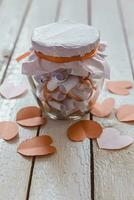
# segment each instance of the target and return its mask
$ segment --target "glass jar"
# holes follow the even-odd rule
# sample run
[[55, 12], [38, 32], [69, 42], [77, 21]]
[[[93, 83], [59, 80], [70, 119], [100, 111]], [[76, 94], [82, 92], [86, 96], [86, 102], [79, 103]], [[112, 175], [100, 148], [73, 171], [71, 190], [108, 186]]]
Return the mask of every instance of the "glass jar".
[[49, 117], [56, 119], [77, 119], [84, 115], [85, 113], [90, 112], [90, 109], [97, 99], [101, 90], [103, 84], [104, 78], [109, 78], [109, 71], [104, 52], [106, 44], [100, 41], [100, 35], [98, 31], [94, 28], [90, 26], [84, 24], [68, 23], [53, 23], [48, 25], [36, 28], [33, 33], [32, 38], [32, 47], [29, 54], [28, 58], [23, 62], [22, 67], [22, 73], [26, 74], [29, 76], [31, 76], [33, 81], [36, 86], [36, 94], [39, 99], [43, 105], [44, 111]]

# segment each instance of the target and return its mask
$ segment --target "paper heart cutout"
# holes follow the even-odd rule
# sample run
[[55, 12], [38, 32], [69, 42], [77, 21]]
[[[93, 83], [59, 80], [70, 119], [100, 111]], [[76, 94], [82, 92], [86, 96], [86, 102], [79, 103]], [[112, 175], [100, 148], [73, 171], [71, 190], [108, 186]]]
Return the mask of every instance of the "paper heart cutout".
[[97, 137], [97, 143], [98, 141], [99, 148], [104, 149], [115, 150], [124, 148], [128, 146], [134, 142], [134, 139], [132, 137], [125, 135], [120, 135], [120, 133], [117, 129], [113, 128], [105, 128], [102, 133], [98, 139]]
[[109, 91], [115, 94], [122, 95], [128, 95], [129, 93], [129, 89], [133, 87], [133, 85], [131, 81], [110, 81], [106, 83], [106, 86]]
[[10, 140], [14, 138], [18, 135], [18, 126], [15, 122], [7, 121], [4, 121], [0, 122], [0, 138], [6, 140]]
[[110, 115], [113, 110], [115, 103], [114, 99], [112, 98], [107, 98], [109, 99], [105, 99], [101, 104], [97, 103], [95, 103], [92, 107], [90, 112], [95, 116], [100, 117], [106, 117]]
[[134, 121], [134, 105], [124, 104], [126, 105], [123, 105], [119, 108], [118, 109], [116, 113], [116, 116], [119, 121], [124, 122]]
[[24, 83], [20, 83], [22, 84], [15, 86], [17, 85], [13, 85], [15, 84], [7, 81], [5, 81], [0, 87], [0, 94], [4, 97], [8, 99], [11, 99], [19, 96], [26, 92], [27, 90], [28, 89], [26, 84]]
[[82, 141], [86, 138], [90, 138], [93, 139], [99, 137], [102, 131], [102, 129], [101, 125], [94, 121], [90, 120], [82, 120], [80, 121], [75, 123], [68, 128], [67, 134], [69, 139], [77, 142]]
[[46, 135], [41, 135], [43, 136], [37, 136], [32, 138], [25, 141], [20, 144], [17, 150], [17, 152], [25, 156], [40, 156], [45, 155], [52, 154], [56, 152], [56, 148], [52, 146], [51, 145], [51, 144], [53, 141], [51, 137]]
[[29, 127], [33, 127], [46, 124], [47, 120], [46, 118], [42, 117], [42, 111], [39, 107], [33, 106], [28, 106], [30, 107], [25, 107], [19, 110], [17, 114], [16, 119], [17, 123], [23, 126]]

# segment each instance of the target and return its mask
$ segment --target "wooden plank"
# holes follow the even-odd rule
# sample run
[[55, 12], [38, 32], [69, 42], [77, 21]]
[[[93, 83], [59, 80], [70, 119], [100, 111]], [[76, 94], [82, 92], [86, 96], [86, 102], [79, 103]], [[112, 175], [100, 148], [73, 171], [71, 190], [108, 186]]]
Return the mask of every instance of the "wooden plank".
[[0, 7], [2, 3], [2, 0], [0, 0]]
[[[6, 199], [23, 200], [27, 198], [27, 189], [29, 182], [29, 178], [31, 171], [32, 159], [28, 158], [24, 158], [17, 153], [17, 147], [21, 141], [23, 141], [28, 138], [34, 137], [37, 133], [37, 129], [35, 128], [30, 130], [25, 128], [20, 127], [19, 136], [17, 139], [8, 143], [1, 140], [0, 147], [0, 164], [1, 162], [0, 169], [0, 200]], [[16, 63], [15, 58], [19, 55], [27, 50], [30, 46], [30, 36], [32, 31], [34, 27], [40, 25], [40, 23], [47, 23], [53, 18], [51, 13], [47, 12], [47, 8], [49, 11], [52, 6], [52, 0], [46, 7], [46, 3], [44, 0], [40, 0], [40, 3], [34, 0], [28, 16], [22, 32], [21, 37], [20, 37], [16, 48], [7, 71], [5, 78], [15, 81], [16, 83], [20, 83], [28, 80], [22, 75], [20, 75], [20, 65]], [[14, 120], [16, 112], [21, 108], [28, 105], [37, 105], [32, 93], [30, 91], [27, 95], [23, 96], [23, 98], [11, 100], [7, 100], [0, 98], [1, 111], [0, 120]], [[21, 3], [17, 1], [16, 2], [18, 6], [18, 18], [20, 18], [20, 13], [19, 15]], [[12, 44], [16, 40], [15, 37], [12, 37]], [[15, 35], [15, 33], [13, 29], [17, 28], [13, 26], [11, 29]], [[50, 11], [53, 11], [53, 16], [55, 15], [54, 8]], [[23, 4], [27, 1], [23, 1], [22, 8], [24, 8]], [[15, 23], [17, 17], [17, 15], [13, 22]], [[12, 3], [15, 2], [15, 0], [12, 0]], [[6, 32], [7, 27], [5, 27]]]
[[74, 1], [68, 0], [63, 0], [61, 4], [61, 7], [59, 16], [59, 20], [61, 21], [65, 21], [78, 22], [87, 24], [88, 22], [88, 1], [86, 0], [72, 0]]
[[[0, 174], [0, 199], [14, 199], [18, 200], [25, 199], [31, 164], [31, 159], [24, 160], [16, 153], [18, 144], [23, 140], [30, 137], [35, 134], [36, 134], [36, 130], [20, 129], [19, 137], [12, 141], [8, 143], [2, 140], [0, 142], [0, 164], [1, 162], [0, 169], [1, 173]], [[12, 0], [12, 6], [5, 0], [0, 8], [0, 26], [2, 27], [0, 32], [1, 44], [0, 48], [1, 60], [0, 74], [2, 75], [0, 77], [1, 81], [4, 72], [10, 60], [11, 53], [13, 50], [15, 41], [18, 36], [18, 33], [20, 29], [20, 25], [24, 19], [25, 10], [27, 9], [29, 1], [23, 1], [23, 3], [18, 1]], [[31, 93], [30, 93], [20, 99], [7, 100], [0, 97], [1, 112], [0, 113], [0, 120], [14, 120], [15, 118], [16, 111], [20, 108], [28, 104], [28, 102], [35, 105], [36, 103], [32, 97]], [[18, 71], [16, 64], [12, 62], [7, 73], [5, 78], [10, 75], [10, 80], [14, 80], [17, 84], [23, 80], [21, 76], [14, 76]], [[2, 54], [4, 50], [8, 51], [8, 55], [5, 59]], [[11, 22], [8, 24], [10, 18]], [[19, 10], [21, 5], [21, 11]]]
[[[31, 187], [30, 196], [29, 200], [37, 200], [35, 199], [44, 200], [69, 200], [67, 199], [74, 200], [91, 200], [90, 189], [91, 185], [90, 184], [90, 140], [86, 140], [82, 143], [74, 143], [69, 140], [66, 135], [67, 128], [74, 122], [70, 121], [61, 121], [49, 120], [47, 126], [41, 129], [40, 135], [47, 134], [51, 136], [57, 149], [57, 153], [49, 157], [43, 158], [36, 158], [34, 167]], [[74, 20], [78, 22], [87, 22], [87, 1], [80, 0], [78, 1], [64, 0], [61, 5], [59, 17], [59, 20], [63, 20], [65, 16], [65, 18], [70, 20]], [[77, 6], [77, 16], [74, 12], [74, 8], [76, 9]], [[89, 116], [86, 117], [89, 118]]]
[[134, 1], [130, 1], [128, 4], [128, 2], [124, 0], [120, 0], [118, 4], [121, 17], [122, 21], [122, 25], [124, 30], [125, 39], [126, 41], [126, 45], [128, 50], [130, 62], [132, 68], [133, 76], [134, 74], [134, 42], [133, 44], [134, 36], [134, 21], [132, 20], [134, 16]]
[[[9, 4], [9, 2], [8, 0], [4, 0], [1, 5], [0, 8], [0, 28], [1, 26], [0, 35], [0, 80], [2, 80], [3, 75], [6, 69], [12, 53], [14, 48], [14, 46], [18, 37], [16, 36], [18, 36], [26, 14], [27, 8], [29, 4], [30, 1], [24, 0], [25, 1], [11, 0]], [[21, 6], [21, 11], [20, 9]]]
[[[134, 145], [120, 151], [108, 151], [99, 149], [95, 141], [94, 144], [94, 160], [95, 192], [95, 199], [107, 200], [125, 200], [129, 200], [134, 199], [134, 194], [133, 190], [134, 180], [133, 178], [134, 174], [134, 165], [133, 161], [134, 157]], [[133, 81], [132, 75], [131, 68], [126, 47], [125, 40], [118, 8], [116, 0], [111, 1], [103, 0], [102, 1], [96, 0], [92, 0], [92, 24], [98, 28], [101, 33], [102, 39], [108, 41], [109, 46], [107, 51], [109, 55], [108, 60], [110, 64], [111, 70], [111, 80], [120, 80], [124, 79]], [[94, 116], [94, 119], [101, 123], [105, 127], [111, 126], [116, 128], [123, 134], [134, 136], [134, 126], [126, 123], [121, 123], [117, 121], [114, 114], [107, 119], [100, 119]], [[116, 108], [123, 104], [128, 103], [133, 104], [134, 94], [134, 89], [129, 96], [119, 96], [113, 95], [109, 93], [104, 89], [99, 100], [103, 100], [104, 98], [111, 97], [115, 98], [116, 102]]]

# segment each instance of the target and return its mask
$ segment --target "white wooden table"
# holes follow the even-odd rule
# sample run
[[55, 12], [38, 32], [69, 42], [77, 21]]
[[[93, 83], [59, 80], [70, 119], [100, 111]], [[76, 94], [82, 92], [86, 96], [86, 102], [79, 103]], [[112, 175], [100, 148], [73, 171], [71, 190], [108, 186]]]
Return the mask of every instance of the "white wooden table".
[[[32, 129], [20, 128], [20, 133], [19, 138], [8, 143], [0, 139], [0, 200], [94, 200], [134, 200], [134, 144], [121, 151], [112, 151], [100, 150], [95, 142], [87, 139], [82, 143], [74, 143], [68, 140], [66, 136], [66, 129], [72, 121], [57, 121], [49, 120], [47, 125], [39, 129]], [[107, 41], [109, 45], [107, 51], [109, 55], [108, 60], [111, 67], [111, 80], [122, 79], [133, 80], [134, 73], [134, 1], [132, 0], [46, 0], [0, 0], [0, 82], [2, 83], [5, 79], [9, 78], [18, 82], [22, 81], [26, 77], [20, 75], [20, 66], [16, 63], [15, 58], [22, 53], [28, 50], [30, 46], [30, 38], [33, 28], [59, 20], [68, 20], [95, 25], [101, 32], [101, 39]], [[47, 134], [46, 133], [50, 134], [54, 140], [54, 143], [57, 148], [57, 153], [50, 157], [34, 158], [24, 158], [15, 152], [20, 142], [37, 135]], [[27, 105], [38, 105], [31, 91], [22, 98], [11, 100], [7, 100], [0, 97], [0, 120], [14, 120], [17, 110]], [[113, 125], [123, 133], [134, 136], [134, 126], [123, 123], [119, 123], [114, 116], [106, 119], [93, 118], [105, 126]], [[134, 95], [134, 90], [131, 91], [131, 95], [122, 97], [108, 94], [104, 89], [100, 98], [102, 99], [108, 96], [116, 98], [116, 107], [126, 103], [133, 103]]]

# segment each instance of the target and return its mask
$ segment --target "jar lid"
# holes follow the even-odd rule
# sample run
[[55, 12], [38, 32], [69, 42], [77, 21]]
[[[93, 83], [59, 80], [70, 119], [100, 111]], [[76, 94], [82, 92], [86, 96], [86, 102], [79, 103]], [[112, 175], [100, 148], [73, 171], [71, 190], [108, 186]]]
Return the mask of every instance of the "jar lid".
[[64, 57], [69, 57], [79, 55], [81, 56], [92, 51], [96, 49], [98, 45], [100, 40], [100, 36], [98, 31], [94, 27], [83, 24], [75, 23], [53, 23], [47, 25], [35, 28], [35, 29], [32, 35], [32, 45], [34, 49], [38, 52], [42, 52], [43, 54], [51, 56]]

